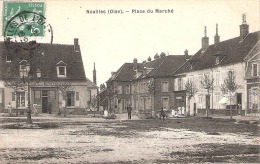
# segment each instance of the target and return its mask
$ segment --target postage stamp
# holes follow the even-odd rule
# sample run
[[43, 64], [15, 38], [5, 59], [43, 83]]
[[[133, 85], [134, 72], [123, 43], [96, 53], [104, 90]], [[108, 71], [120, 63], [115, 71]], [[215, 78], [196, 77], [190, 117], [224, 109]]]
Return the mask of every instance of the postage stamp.
[[[45, 3], [43, 2], [20, 2], [8, 1], [4, 1], [3, 4], [2, 25], [2, 34], [6, 34], [7, 36], [12, 35], [21, 36], [19, 35], [28, 36], [32, 36], [30, 35], [39, 36], [44, 36], [44, 27], [45, 7]], [[17, 31], [15, 33], [13, 32], [14, 28], [13, 27], [18, 24], [20, 24], [19, 28], [16, 28]], [[13, 25], [11, 25], [7, 26], [8, 23]], [[7, 31], [7, 33], [4, 32]], [[26, 29], [28, 30], [23, 30]]]
[[[33, 55], [36, 48], [40, 46], [39, 40], [46, 39], [50, 40], [48, 42], [52, 43], [53, 39], [53, 33], [51, 25], [47, 23], [45, 16], [45, 2], [10, 2], [4, 1], [3, 8], [3, 33], [5, 44], [8, 50], [9, 51], [13, 51], [16, 53], [22, 50], [29, 51]], [[45, 34], [49, 33], [49, 35]]]

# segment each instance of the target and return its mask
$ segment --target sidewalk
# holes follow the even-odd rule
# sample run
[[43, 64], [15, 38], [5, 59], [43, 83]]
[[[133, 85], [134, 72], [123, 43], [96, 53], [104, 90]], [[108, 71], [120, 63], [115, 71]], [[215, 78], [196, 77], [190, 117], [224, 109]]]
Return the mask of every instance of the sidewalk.
[[[238, 121], [260, 121], [260, 118], [256, 116], [243, 116], [239, 115], [237, 116], [232, 116], [232, 119], [234, 119]], [[214, 118], [231, 119], [230, 118], [230, 116], [208, 116]]]

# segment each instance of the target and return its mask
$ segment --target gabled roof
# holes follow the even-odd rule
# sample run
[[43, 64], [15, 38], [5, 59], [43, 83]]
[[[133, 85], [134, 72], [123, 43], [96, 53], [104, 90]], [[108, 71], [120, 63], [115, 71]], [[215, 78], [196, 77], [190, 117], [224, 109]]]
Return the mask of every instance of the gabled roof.
[[[146, 63], [145, 66], [147, 68], [153, 68], [152, 71], [147, 74], [146, 77], [153, 77], [168, 76], [172, 76], [172, 73], [178, 69], [186, 60], [185, 55], [170, 55], [168, 56], [162, 57], [153, 61]], [[190, 57], [192, 56], [187, 56]]]
[[[240, 40], [240, 37], [233, 38], [225, 41], [220, 42], [216, 44], [210, 45], [204, 51], [201, 49], [191, 58], [176, 71], [175, 74], [179, 74], [181, 73], [205, 69], [214, 67], [228, 65], [237, 63], [244, 62], [244, 59], [257, 43], [259, 41], [260, 33], [258, 30], [257, 32], [249, 33], [243, 41]], [[216, 64], [216, 54], [220, 54], [223, 58], [220, 59], [224, 59], [217, 65]], [[188, 66], [192, 65], [191, 64], [191, 61], [195, 61], [192, 68]]]
[[[172, 76], [172, 73], [186, 61], [185, 56], [186, 55], [167, 55], [169, 56], [162, 57], [146, 63], [137, 63], [138, 67], [138, 72], [140, 72], [140, 76], [136, 77], [137, 72], [133, 69], [134, 65], [134, 63], [124, 63], [118, 70], [115, 74], [115, 76], [110, 78], [107, 82], [114, 81], [131, 81], [135, 79], [137, 79], [149, 77], [157, 77], [168, 76]], [[143, 72], [145, 68], [152, 70], [146, 74]]]
[[75, 53], [74, 49], [74, 45], [52, 44], [40, 43], [40, 45], [34, 52], [36, 56], [32, 59], [28, 51], [23, 51], [21, 50], [17, 53], [11, 51], [12, 61], [11, 63], [6, 62], [6, 56], [8, 53], [7, 49], [3, 42], [0, 42], [0, 54], [1, 60], [0, 71], [0, 75], [7, 71], [7, 68], [10, 67], [15, 68], [12, 72], [14, 77], [15, 72], [17, 75], [18, 68], [16, 68], [18, 61], [19, 63], [23, 59], [27, 60], [30, 64], [32, 69], [36, 70], [38, 68], [41, 70], [42, 74], [46, 79], [53, 80], [61, 80], [57, 77], [56, 64], [60, 62], [66, 63], [67, 71], [67, 77], [62, 79], [75, 80], [86, 80], [86, 78], [82, 59], [80, 51]]
[[[131, 81], [134, 77], [136, 75], [136, 71], [134, 69], [134, 63], [124, 63], [115, 73], [114, 79], [112, 76], [107, 82], [115, 80], [116, 81]], [[138, 70], [142, 70], [143, 68], [143, 64], [141, 63], [137, 63], [137, 66]]]

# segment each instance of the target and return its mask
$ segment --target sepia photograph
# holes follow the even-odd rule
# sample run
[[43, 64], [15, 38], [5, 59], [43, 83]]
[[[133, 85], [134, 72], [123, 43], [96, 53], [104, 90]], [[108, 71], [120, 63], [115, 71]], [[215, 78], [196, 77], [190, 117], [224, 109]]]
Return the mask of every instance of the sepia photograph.
[[259, 163], [260, 159], [260, 20], [260, 0], [124, 0], [0, 0], [0, 152], [0, 164], [31, 164], [35, 163], [50, 164], [100, 164], [205, 163]]

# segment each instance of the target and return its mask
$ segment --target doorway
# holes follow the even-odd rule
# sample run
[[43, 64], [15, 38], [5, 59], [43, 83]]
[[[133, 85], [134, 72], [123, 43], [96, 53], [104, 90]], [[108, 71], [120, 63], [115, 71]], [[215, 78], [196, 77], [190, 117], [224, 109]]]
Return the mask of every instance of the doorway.
[[240, 115], [241, 115], [242, 109], [242, 93], [237, 93], [237, 98], [236, 96], [237, 102], [237, 114]]
[[48, 108], [47, 110], [48, 106], [48, 94], [47, 90], [42, 90], [42, 113], [47, 113], [48, 112]]

